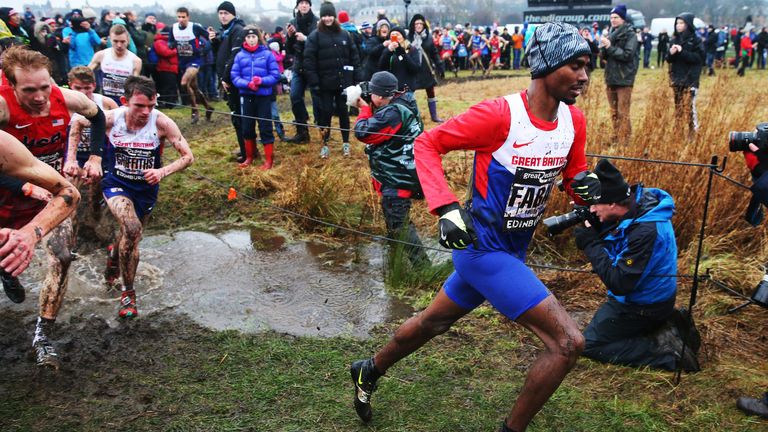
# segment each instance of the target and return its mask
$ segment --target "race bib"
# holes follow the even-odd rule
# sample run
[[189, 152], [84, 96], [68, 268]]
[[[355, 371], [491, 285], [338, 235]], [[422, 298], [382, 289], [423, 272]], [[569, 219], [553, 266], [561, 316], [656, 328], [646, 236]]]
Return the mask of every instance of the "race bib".
[[503, 218], [505, 231], [521, 231], [534, 229], [544, 213], [548, 199], [556, 179], [560, 172], [560, 168], [540, 170], [521, 167], [517, 167], [515, 174], [515, 181], [512, 185]]
[[153, 169], [155, 162], [154, 151], [150, 149], [115, 148], [115, 171], [118, 176], [126, 179], [135, 181], [145, 179], [143, 174], [145, 170]]
[[60, 173], [62, 172], [63, 164], [63, 152], [57, 152], [49, 154], [36, 156], [39, 160], [47, 164], [53, 168]]
[[192, 45], [188, 42], [180, 42], [177, 46], [177, 52], [178, 56], [183, 57], [192, 57], [194, 53], [193, 54], [193, 49]]
[[119, 96], [123, 95], [124, 91], [124, 85], [127, 77], [117, 75], [113, 74], [105, 74], [102, 83], [102, 88], [103, 94], [111, 96]]
[[91, 132], [91, 127], [86, 127], [81, 130], [80, 139], [78, 143], [77, 149], [77, 153], [90, 154]]

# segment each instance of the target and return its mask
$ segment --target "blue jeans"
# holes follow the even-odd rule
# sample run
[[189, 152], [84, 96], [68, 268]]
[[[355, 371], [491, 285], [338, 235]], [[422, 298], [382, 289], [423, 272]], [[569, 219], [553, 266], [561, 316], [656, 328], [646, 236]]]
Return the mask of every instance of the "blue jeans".
[[711, 69], [713, 68], [713, 66], [715, 58], [715, 53], [707, 53], [706, 56], [706, 66]]
[[[294, 73], [293, 77], [290, 84], [290, 93], [291, 107], [294, 118], [297, 123], [309, 123], [309, 116], [304, 99], [304, 94], [307, 87], [306, 77], [300, 73]], [[312, 95], [312, 105], [316, 123], [317, 121], [317, 116], [319, 111], [317, 108], [317, 104], [314, 95]]]
[[513, 69], [518, 70], [516, 69], [520, 69], [520, 65], [521, 49], [513, 49]]
[[284, 128], [280, 118], [278, 105], [275, 94], [272, 96], [273, 100], [271, 102], [271, 117], [275, 123], [275, 129], [278, 136], [282, 139], [284, 138]]

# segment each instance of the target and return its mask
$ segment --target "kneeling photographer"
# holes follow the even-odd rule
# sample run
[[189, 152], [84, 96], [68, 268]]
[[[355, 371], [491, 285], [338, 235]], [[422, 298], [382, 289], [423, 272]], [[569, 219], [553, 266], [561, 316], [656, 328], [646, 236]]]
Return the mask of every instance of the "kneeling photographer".
[[381, 204], [389, 238], [399, 238], [403, 229], [402, 239], [417, 246], [407, 245], [406, 249], [409, 259], [414, 266], [428, 265], [430, 261], [425, 252], [415, 228], [408, 215], [411, 205], [411, 199], [423, 199], [423, 192], [417, 175], [413, 150], [414, 141], [424, 130], [423, 126], [413, 94], [409, 92], [398, 92], [398, 80], [392, 73], [384, 71], [375, 72], [370, 81], [359, 86], [348, 87], [345, 91], [347, 98], [347, 104], [356, 106], [361, 110], [354, 127], [355, 137], [366, 145], [365, 152], [368, 157], [374, 187], [381, 197]]
[[731, 132], [729, 136], [729, 151], [734, 152], [743, 151], [747, 166], [752, 174], [753, 184], [750, 188], [753, 194], [744, 218], [753, 226], [759, 225], [765, 217], [761, 205], [768, 206], [768, 123], [760, 123], [754, 132]]
[[[646, 188], [639, 184], [630, 187], [616, 167], [605, 159], [601, 159], [592, 173], [574, 183], [574, 191], [590, 205], [589, 210], [599, 222], [599, 230], [588, 222], [575, 230], [576, 245], [587, 256], [594, 270], [608, 289], [608, 298], [599, 308], [584, 332], [586, 346], [582, 355], [603, 362], [633, 366], [647, 366], [674, 371], [680, 365], [684, 371], [699, 371], [699, 366], [696, 357], [700, 340], [685, 311], [675, 309], [676, 278], [668, 275], [677, 275], [677, 248], [671, 219], [675, 210], [673, 198], [662, 189]], [[691, 334], [684, 354], [682, 336], [690, 330]]]

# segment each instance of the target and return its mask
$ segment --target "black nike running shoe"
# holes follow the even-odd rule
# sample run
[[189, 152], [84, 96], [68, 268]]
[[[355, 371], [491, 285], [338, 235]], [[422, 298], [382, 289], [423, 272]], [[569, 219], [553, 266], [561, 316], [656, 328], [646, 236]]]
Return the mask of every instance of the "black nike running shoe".
[[8, 273], [4, 271], [0, 271], [0, 278], [2, 281], [3, 288], [7, 296], [12, 302], [17, 303], [22, 303], [25, 299], [25, 292], [24, 288], [20, 283], [17, 277], [12, 276]]
[[45, 334], [41, 333], [33, 339], [33, 347], [35, 351], [36, 360], [36, 364], [41, 367], [45, 366], [50, 367], [56, 370], [60, 369], [60, 361], [57, 353], [54, 347]]
[[370, 421], [372, 417], [372, 412], [370, 402], [371, 395], [376, 389], [376, 382], [374, 364], [372, 359], [354, 361], [350, 368], [351, 375], [355, 388], [354, 405], [357, 415], [366, 423]]

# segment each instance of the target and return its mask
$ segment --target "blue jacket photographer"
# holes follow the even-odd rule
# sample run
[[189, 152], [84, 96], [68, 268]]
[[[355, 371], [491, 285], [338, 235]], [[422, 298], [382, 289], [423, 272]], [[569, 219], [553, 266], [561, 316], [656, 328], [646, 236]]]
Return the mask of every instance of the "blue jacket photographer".
[[[580, 182], [592, 184], [592, 196], [582, 196], [590, 205], [590, 210], [600, 222], [598, 228], [592, 226], [580, 227], [575, 230], [576, 245], [587, 256], [594, 270], [608, 289], [608, 299], [599, 308], [584, 332], [586, 346], [583, 355], [597, 361], [634, 366], [646, 366], [675, 371], [680, 361], [685, 371], [695, 371], [699, 369], [695, 353], [698, 349], [699, 339], [689, 341], [689, 347], [683, 352], [683, 335], [694, 331], [685, 311], [675, 310], [677, 262], [677, 248], [671, 219], [675, 210], [673, 198], [662, 189], [646, 188], [639, 184], [630, 187], [621, 174], [607, 159], [598, 162], [593, 174]], [[574, 185], [574, 190], [578, 190], [580, 185]]]

